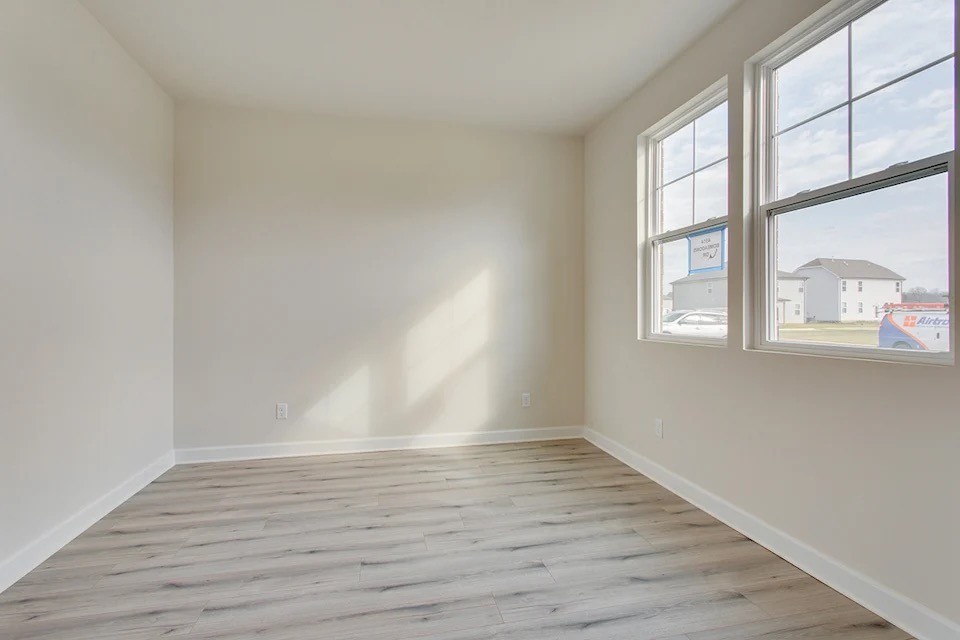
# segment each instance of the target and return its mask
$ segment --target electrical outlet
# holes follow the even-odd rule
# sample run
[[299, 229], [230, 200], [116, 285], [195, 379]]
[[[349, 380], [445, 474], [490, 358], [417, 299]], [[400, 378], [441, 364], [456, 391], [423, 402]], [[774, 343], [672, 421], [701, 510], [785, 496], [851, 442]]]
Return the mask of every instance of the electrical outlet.
[[288, 417], [288, 403], [277, 403], [276, 408], [276, 420], [286, 420]]
[[655, 421], [655, 433], [657, 437], [662, 439], [664, 437], [663, 428], [663, 423], [662, 419], [657, 418]]
[[521, 395], [521, 408], [529, 408], [531, 405], [531, 396], [530, 392], [523, 392]]

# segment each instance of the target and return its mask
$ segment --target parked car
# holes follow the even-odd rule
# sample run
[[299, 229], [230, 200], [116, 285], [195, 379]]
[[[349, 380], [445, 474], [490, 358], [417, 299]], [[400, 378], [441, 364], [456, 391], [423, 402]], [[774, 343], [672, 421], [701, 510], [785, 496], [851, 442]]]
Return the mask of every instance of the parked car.
[[698, 311], [678, 311], [667, 314], [661, 322], [661, 333], [669, 335], [696, 336], [719, 338], [726, 338], [728, 327], [727, 314], [714, 311]]

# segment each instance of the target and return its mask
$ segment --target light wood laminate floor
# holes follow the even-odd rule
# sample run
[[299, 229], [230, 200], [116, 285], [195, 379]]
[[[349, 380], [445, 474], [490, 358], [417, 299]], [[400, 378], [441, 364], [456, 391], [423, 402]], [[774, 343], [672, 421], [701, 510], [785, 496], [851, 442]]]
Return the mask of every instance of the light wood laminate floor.
[[428, 638], [450, 640], [656, 639], [685, 640], [781, 639], [896, 640], [909, 636], [582, 440], [185, 465], [169, 471], [0, 596], [0, 639], [224, 639], [319, 640]]

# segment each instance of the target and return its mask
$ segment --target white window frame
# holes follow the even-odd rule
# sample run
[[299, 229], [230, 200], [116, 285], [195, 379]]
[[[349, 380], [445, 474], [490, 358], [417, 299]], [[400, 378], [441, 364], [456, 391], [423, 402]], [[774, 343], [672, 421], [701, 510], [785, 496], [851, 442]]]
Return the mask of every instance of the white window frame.
[[[754, 350], [878, 361], [946, 365], [954, 365], [958, 334], [955, 321], [950, 324], [950, 352], [936, 353], [770, 340], [776, 329], [775, 289], [777, 278], [775, 225], [769, 222], [776, 215], [865, 193], [928, 176], [946, 173], [948, 181], [948, 225], [949, 313], [955, 318], [957, 224], [955, 190], [956, 130], [953, 150], [914, 162], [897, 165], [881, 171], [778, 199], [775, 190], [776, 171], [771, 134], [774, 130], [774, 112], [770, 106], [773, 94], [773, 71], [835, 33], [849, 23], [883, 3], [886, 0], [835, 0], [825, 14], [783, 45], [753, 61], [753, 137], [752, 194], [754, 205], [751, 210], [754, 245], [753, 249], [754, 317], [750, 348]], [[947, 57], [900, 76], [872, 90], [869, 95], [944, 61]], [[837, 108], [832, 107], [804, 121], [811, 120]], [[841, 291], [846, 291], [846, 280], [841, 280]], [[954, 65], [959, 64], [954, 50]]]
[[[638, 188], [642, 183], [642, 192], [645, 196], [638, 207], [637, 217], [640, 234], [638, 265], [643, 274], [638, 280], [642, 285], [638, 297], [639, 339], [649, 341], [722, 347], [727, 345], [727, 338], [670, 335], [659, 333], [658, 301], [662, 298], [660, 287], [660, 265], [657, 259], [656, 245], [684, 238], [692, 232], [712, 229], [718, 227], [726, 227], [729, 240], [729, 208], [726, 216], [711, 219], [666, 232], [657, 233], [658, 202], [656, 195], [660, 166], [658, 155], [659, 142], [728, 100], [727, 78], [724, 77], [690, 100], [682, 107], [638, 137], [638, 166], [643, 166], [645, 170], [638, 174]], [[728, 143], [726, 159], [728, 170], [731, 162]]]

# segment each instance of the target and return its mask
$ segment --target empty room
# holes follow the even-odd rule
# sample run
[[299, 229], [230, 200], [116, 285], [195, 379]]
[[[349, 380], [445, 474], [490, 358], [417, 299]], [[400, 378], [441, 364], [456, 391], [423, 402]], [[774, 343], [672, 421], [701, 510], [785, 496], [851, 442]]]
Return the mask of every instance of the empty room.
[[953, 324], [958, 274], [956, 48], [960, 0], [0, 0], [0, 640], [960, 640], [960, 372]]

